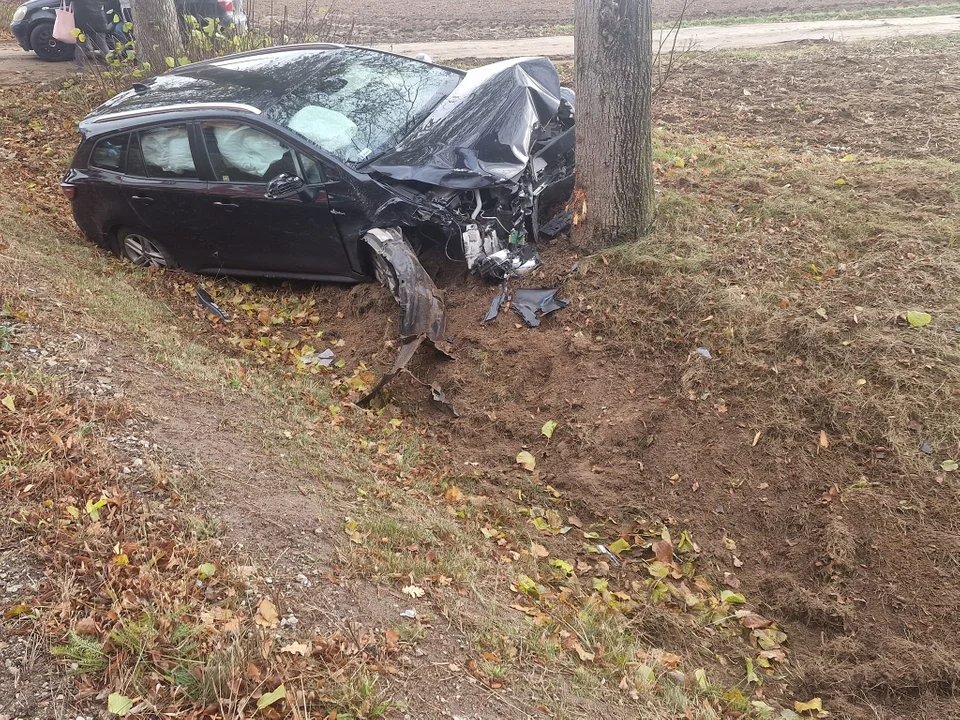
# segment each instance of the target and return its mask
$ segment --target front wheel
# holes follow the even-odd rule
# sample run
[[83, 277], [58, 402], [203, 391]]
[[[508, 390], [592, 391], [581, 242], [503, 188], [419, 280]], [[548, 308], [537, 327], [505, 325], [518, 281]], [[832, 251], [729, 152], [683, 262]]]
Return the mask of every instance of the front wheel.
[[173, 268], [177, 266], [176, 262], [167, 250], [159, 243], [140, 230], [132, 228], [121, 228], [117, 233], [115, 251], [119, 256], [128, 260], [139, 267]]
[[30, 34], [30, 40], [31, 46], [38, 57], [45, 62], [58, 62], [71, 60], [74, 56], [75, 46], [61, 42], [53, 38], [53, 23], [43, 22], [34, 27]]

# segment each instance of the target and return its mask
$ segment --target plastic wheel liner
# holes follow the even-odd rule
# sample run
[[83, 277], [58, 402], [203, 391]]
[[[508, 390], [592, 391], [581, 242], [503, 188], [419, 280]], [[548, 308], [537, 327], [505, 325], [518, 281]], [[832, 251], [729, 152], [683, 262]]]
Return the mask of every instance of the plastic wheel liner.
[[377, 278], [394, 296], [400, 307], [400, 329], [401, 349], [392, 367], [357, 405], [365, 406], [395, 377], [402, 372], [425, 340], [429, 340], [443, 355], [449, 357], [445, 335], [446, 326], [445, 309], [442, 294], [420, 262], [412, 247], [405, 241], [399, 227], [370, 230], [362, 240], [373, 251]]

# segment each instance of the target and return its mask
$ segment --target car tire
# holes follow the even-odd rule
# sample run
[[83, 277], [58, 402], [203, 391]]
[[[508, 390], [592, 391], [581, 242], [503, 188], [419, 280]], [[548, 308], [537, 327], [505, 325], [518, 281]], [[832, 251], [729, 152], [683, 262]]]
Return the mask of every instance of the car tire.
[[54, 24], [50, 22], [40, 22], [30, 31], [30, 44], [38, 58], [46, 62], [59, 62], [74, 59], [75, 46], [57, 41], [52, 36]]
[[159, 243], [148, 234], [138, 229], [129, 227], [122, 227], [117, 231], [113, 249], [115, 254], [139, 267], [152, 268], [174, 268], [178, 266], [172, 255]]

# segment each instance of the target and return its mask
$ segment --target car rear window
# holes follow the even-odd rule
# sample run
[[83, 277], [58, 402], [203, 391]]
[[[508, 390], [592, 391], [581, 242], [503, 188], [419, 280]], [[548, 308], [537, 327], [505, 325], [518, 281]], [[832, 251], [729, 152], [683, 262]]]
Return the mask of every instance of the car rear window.
[[120, 171], [123, 167], [129, 136], [125, 134], [110, 137], [99, 140], [91, 154], [89, 165], [98, 168], [115, 171]]

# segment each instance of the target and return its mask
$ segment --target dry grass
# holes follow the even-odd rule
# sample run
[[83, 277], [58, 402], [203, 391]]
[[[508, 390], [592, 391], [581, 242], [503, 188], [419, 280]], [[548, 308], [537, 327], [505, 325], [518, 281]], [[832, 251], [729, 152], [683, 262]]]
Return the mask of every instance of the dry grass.
[[[682, 393], [693, 401], [738, 403], [740, 411], [752, 415], [765, 440], [815, 449], [821, 429], [830, 443], [848, 448], [851, 457], [892, 452], [904, 473], [930, 473], [933, 460], [918, 451], [922, 439], [935, 449], [937, 461], [956, 456], [960, 418], [955, 412], [956, 388], [960, 387], [960, 334], [954, 329], [960, 319], [960, 221], [957, 216], [960, 167], [950, 162], [828, 157], [749, 147], [726, 140], [693, 143], [665, 132], [659, 135], [660, 217], [657, 232], [647, 240], [606, 253], [621, 272], [601, 277], [591, 271], [579, 281], [594, 292], [597, 281], [611, 304], [624, 310], [597, 320], [604, 335], [617, 342], [623, 355], [687, 354], [706, 346], [714, 361], [693, 357], [682, 379]], [[904, 316], [908, 311], [924, 311], [934, 316], [927, 328], [910, 327]]]

